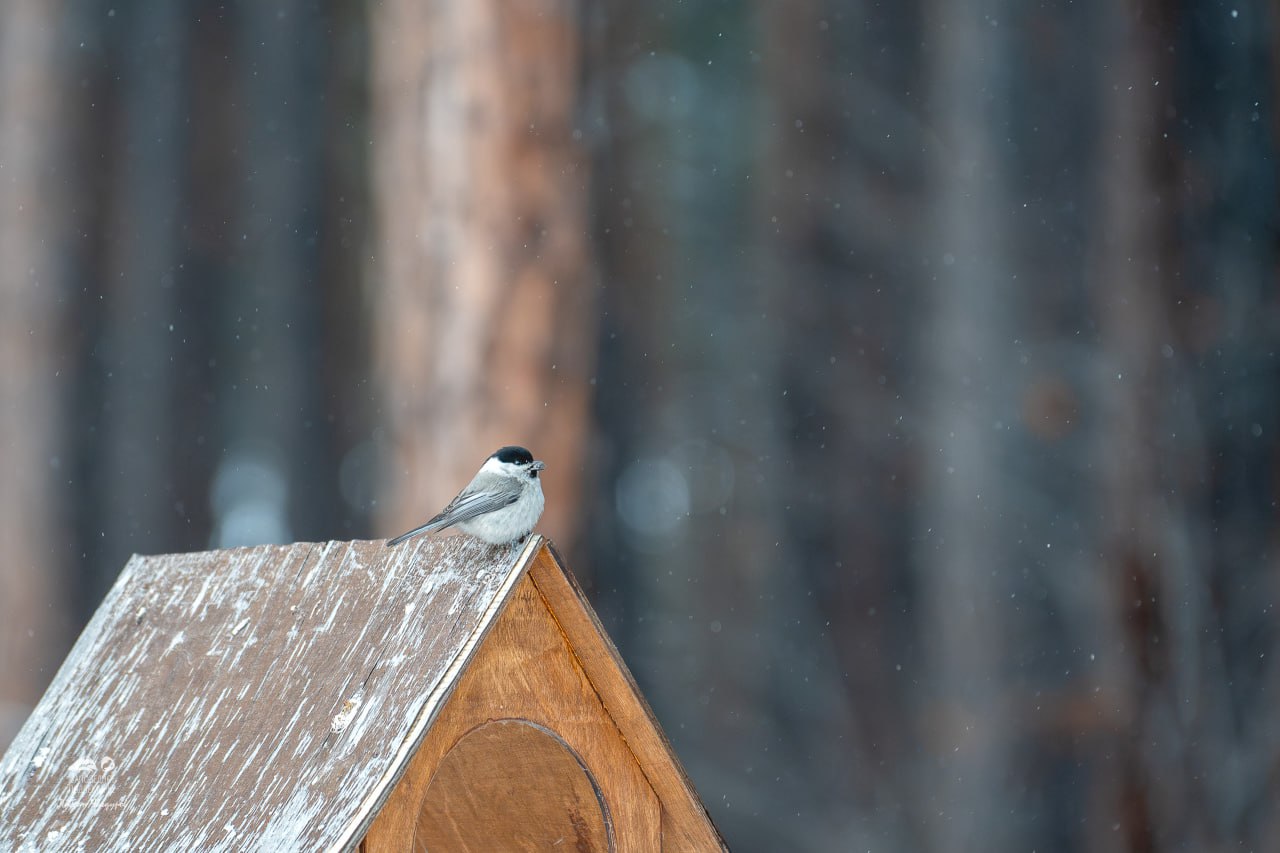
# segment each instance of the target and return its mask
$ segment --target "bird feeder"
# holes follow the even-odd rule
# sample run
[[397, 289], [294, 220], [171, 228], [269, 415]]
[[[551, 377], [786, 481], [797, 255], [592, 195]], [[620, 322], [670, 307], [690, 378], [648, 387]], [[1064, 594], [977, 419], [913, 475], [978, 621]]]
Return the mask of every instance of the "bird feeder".
[[722, 842], [622, 660], [551, 545], [536, 535], [519, 548], [487, 546], [460, 535], [388, 549], [380, 542], [303, 543], [131, 559], [0, 764], [0, 850], [348, 850], [375, 851], [616, 850], [723, 850]]

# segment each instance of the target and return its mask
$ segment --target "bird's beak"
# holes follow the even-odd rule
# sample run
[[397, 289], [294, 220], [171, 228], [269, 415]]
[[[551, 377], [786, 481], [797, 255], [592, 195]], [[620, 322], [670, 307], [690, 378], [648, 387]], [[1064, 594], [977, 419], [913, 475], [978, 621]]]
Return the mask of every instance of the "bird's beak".
[[530, 470], [535, 471], [539, 471], [544, 470], [546, 466], [544, 461], [537, 460], [531, 463]]

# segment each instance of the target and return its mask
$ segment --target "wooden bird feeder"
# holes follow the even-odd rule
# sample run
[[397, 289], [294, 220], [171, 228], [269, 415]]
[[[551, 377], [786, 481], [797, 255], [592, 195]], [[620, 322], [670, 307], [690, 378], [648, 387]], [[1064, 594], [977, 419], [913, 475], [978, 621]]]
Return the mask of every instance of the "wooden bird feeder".
[[723, 850], [723, 844], [616, 650], [548, 541], [534, 535], [521, 548], [489, 547], [457, 535], [388, 549], [382, 542], [307, 543], [131, 559], [0, 764], [0, 850], [75, 850], [648, 851]]

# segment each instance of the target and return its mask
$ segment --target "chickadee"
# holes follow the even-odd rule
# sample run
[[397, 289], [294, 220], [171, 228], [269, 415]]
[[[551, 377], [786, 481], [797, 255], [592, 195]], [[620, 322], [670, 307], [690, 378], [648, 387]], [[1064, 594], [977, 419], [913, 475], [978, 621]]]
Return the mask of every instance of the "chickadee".
[[527, 449], [517, 446], [505, 446], [493, 453], [484, 463], [473, 479], [443, 510], [423, 525], [389, 540], [387, 546], [393, 546], [420, 533], [432, 532], [455, 526], [462, 531], [490, 544], [505, 544], [523, 540], [532, 530], [544, 508], [544, 497], [537, 473], [545, 468], [544, 462], [535, 460]]

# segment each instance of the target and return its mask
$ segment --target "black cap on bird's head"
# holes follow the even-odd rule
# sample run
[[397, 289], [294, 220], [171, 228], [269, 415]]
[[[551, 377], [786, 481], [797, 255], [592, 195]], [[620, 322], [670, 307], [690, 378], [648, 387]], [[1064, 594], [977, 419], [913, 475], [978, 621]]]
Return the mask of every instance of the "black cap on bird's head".
[[490, 457], [496, 459], [500, 462], [519, 465], [533, 463], [533, 456], [529, 450], [520, 446], [505, 446], [493, 453]]
[[503, 464], [527, 467], [527, 475], [536, 480], [539, 471], [543, 470], [546, 466], [543, 462], [534, 460], [529, 450], [520, 446], [505, 446], [492, 454], [489, 458]]

